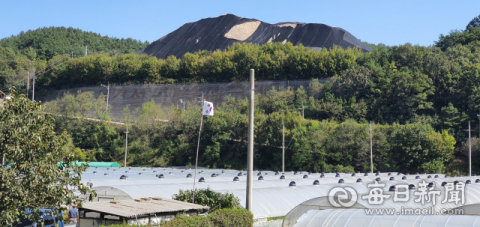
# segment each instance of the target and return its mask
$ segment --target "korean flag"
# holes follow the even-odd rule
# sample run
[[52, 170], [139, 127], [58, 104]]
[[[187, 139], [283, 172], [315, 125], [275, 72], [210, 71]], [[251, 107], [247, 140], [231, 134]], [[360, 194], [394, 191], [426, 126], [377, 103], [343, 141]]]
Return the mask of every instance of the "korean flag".
[[211, 102], [204, 101], [204, 104], [203, 115], [209, 116], [213, 116], [214, 114], [214, 110], [213, 103]]

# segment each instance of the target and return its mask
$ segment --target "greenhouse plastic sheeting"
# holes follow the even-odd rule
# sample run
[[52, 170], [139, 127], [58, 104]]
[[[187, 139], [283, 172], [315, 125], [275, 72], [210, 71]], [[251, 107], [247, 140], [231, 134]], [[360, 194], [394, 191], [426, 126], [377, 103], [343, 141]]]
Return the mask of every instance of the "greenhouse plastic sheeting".
[[[449, 182], [470, 180], [472, 184], [467, 185], [465, 205], [480, 203], [480, 184], [474, 183], [477, 177], [446, 177], [442, 174], [416, 174], [408, 175], [393, 173], [370, 173], [366, 176], [362, 173], [355, 173], [355, 177], [350, 173], [339, 173], [340, 177], [336, 177], [336, 173], [325, 173], [323, 178], [320, 173], [294, 172], [288, 172], [276, 174], [272, 171], [254, 171], [253, 188], [253, 214], [256, 219], [261, 218], [284, 216], [291, 210], [305, 201], [324, 196], [334, 187], [352, 187], [361, 195], [368, 194], [369, 190], [367, 186], [379, 178], [381, 183], [385, 184], [384, 188], [385, 194], [393, 194], [388, 192], [389, 186], [401, 184], [414, 184], [418, 189], [418, 182], [435, 182], [435, 189], [443, 191], [442, 182]], [[187, 178], [187, 174], [194, 175], [195, 170], [191, 168], [152, 168], [130, 167], [102, 168], [88, 168], [86, 172], [82, 174], [82, 183], [92, 183], [99, 196], [106, 198], [124, 199], [150, 197], [159, 197], [170, 198], [181, 190], [191, 190], [193, 186], [193, 178]], [[235, 170], [209, 169], [197, 169], [196, 188], [210, 188], [215, 191], [223, 193], [232, 193], [240, 199], [241, 204], [245, 204], [246, 172]], [[414, 202], [412, 193], [409, 203], [393, 203], [392, 199], [385, 200], [383, 206], [397, 209], [403, 207], [422, 208], [426, 206]], [[369, 208], [367, 202], [359, 197], [358, 204]], [[441, 206], [447, 208], [455, 208], [456, 204], [442, 204]], [[205, 178], [205, 183], [197, 182], [201, 176]], [[295, 181], [296, 187], [289, 187], [290, 181]], [[316, 179], [321, 184], [314, 187], [313, 183]], [[119, 180], [122, 175], [128, 176], [127, 180]], [[158, 174], [163, 174], [164, 178], [157, 178]], [[239, 181], [233, 181], [234, 177], [239, 177]], [[338, 183], [340, 179], [345, 180], [343, 184]], [[257, 180], [260, 174], [264, 180]], [[358, 178], [362, 179], [361, 183], [356, 182]], [[284, 180], [279, 179], [283, 174]], [[402, 177], [407, 177], [403, 181]]]
[[434, 227], [441, 226], [450, 227], [465, 226], [480, 227], [480, 221], [478, 221], [479, 216], [456, 215], [367, 215], [363, 209], [349, 209], [347, 210], [337, 209], [335, 210], [313, 210], [309, 211], [299, 218], [297, 222], [294, 226], [297, 227], [316, 226], [329, 227], [399, 227], [405, 226], [420, 227]]
[[[327, 196], [330, 190], [339, 185], [321, 185], [317, 186], [302, 186], [292, 187], [270, 188], [259, 188], [253, 189], [252, 197], [253, 201], [252, 212], [255, 218], [263, 218], [284, 216], [295, 207], [305, 201], [318, 197]], [[382, 205], [371, 205], [366, 201], [361, 199], [361, 195], [367, 195], [369, 191], [365, 184], [361, 183], [356, 184], [342, 184], [342, 186], [352, 187], [359, 194], [358, 203], [368, 208], [395, 208], [397, 211], [403, 208], [427, 208], [433, 206], [429, 203], [422, 204], [418, 202], [414, 202], [414, 198], [413, 191], [410, 191], [410, 201], [394, 203], [392, 198], [386, 199]], [[480, 184], [472, 184], [466, 186], [465, 193], [465, 205], [480, 203]], [[222, 193], [232, 193], [240, 199], [242, 206], [245, 206], [245, 190], [221, 190]], [[441, 204], [438, 200], [434, 210], [447, 209], [451, 209], [462, 205], [461, 204], [449, 203]], [[437, 200], [443, 199], [444, 191], [443, 187], [437, 185], [435, 189], [441, 191], [441, 195]], [[393, 194], [393, 192], [389, 192], [386, 186], [384, 194]], [[412, 185], [414, 180], [404, 181]], [[457, 179], [451, 178], [452, 182]]]

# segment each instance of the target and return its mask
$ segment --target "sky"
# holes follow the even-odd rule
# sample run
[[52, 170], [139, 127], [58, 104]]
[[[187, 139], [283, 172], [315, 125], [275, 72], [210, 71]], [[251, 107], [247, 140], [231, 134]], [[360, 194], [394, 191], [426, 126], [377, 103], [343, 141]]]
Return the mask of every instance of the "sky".
[[0, 0], [0, 39], [16, 35], [23, 31], [34, 30], [41, 27], [60, 26], [78, 28], [84, 31], [90, 31], [106, 36], [120, 38], [131, 38], [139, 40], [152, 42], [173, 31], [186, 23], [209, 17], [216, 17], [228, 13], [247, 18], [254, 18], [268, 23], [289, 22], [321, 23], [336, 27], [340, 27], [348, 31], [359, 39], [373, 44], [400, 45], [407, 43], [426, 46], [432, 45], [438, 38], [440, 34], [446, 34], [455, 29], [464, 29], [469, 21], [480, 14], [480, 0], [447, 1], [443, 0], [400, 0], [318, 0], [314, 1], [254, 0], [231, 1], [209, 0], [198, 1], [188, 0], [184, 1], [178, 0], [143, 0], [132, 1], [120, 0], [90, 0], [72, 1], [68, 0], [20, 1]]

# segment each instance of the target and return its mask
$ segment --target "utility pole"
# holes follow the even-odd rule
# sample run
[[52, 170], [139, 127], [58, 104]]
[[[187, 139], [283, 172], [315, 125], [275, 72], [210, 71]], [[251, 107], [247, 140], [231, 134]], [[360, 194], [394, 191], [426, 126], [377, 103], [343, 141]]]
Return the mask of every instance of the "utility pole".
[[74, 57], [74, 52], [70, 52], [72, 53], [70, 55], [73, 60]]
[[[183, 108], [183, 112], [185, 112], [185, 101], [184, 103], [183, 99], [180, 99], [179, 101], [181, 105], [182, 103], [183, 107], [181, 108]], [[178, 107], [177, 106], [177, 108], [178, 108]]]
[[107, 82], [108, 84], [106, 87], [107, 88], [107, 92], [106, 105], [106, 109], [105, 113], [106, 115], [108, 111], [109, 97], [109, 87], [110, 89], [109, 85], [109, 82]]
[[471, 169], [472, 164], [471, 159], [471, 135], [470, 124], [470, 120], [468, 123], [469, 130], [468, 128], [469, 132], [469, 176], [472, 176]]
[[86, 46], [85, 51], [85, 56], [87, 56], [88, 48], [88, 46]]
[[35, 87], [35, 81], [36, 77], [35, 74], [35, 70], [33, 73], [32, 79], [33, 77], [33, 81], [32, 96], [32, 101], [34, 101], [34, 97]]
[[27, 72], [27, 98], [28, 100], [29, 90], [30, 76], [30, 74], [31, 73]]
[[371, 173], [373, 173], [373, 150], [372, 135], [372, 122], [370, 122], [370, 153], [371, 169]]
[[468, 122], [468, 130], [464, 130], [464, 131], [468, 131], [468, 134], [469, 138], [468, 136], [469, 148], [469, 176], [473, 176], [471, 174], [471, 130], [472, 132], [470, 125], [471, 127], [470, 122], [469, 120]]
[[125, 151], [125, 156], [124, 167], [127, 167], [127, 153], [128, 139], [128, 135], [129, 131], [128, 130], [128, 126], [127, 122], [125, 122], [126, 126], [126, 132], [125, 130], [126, 136]]
[[302, 119], [304, 119], [304, 105], [302, 101], [302, 108], [298, 108], [296, 109], [301, 109], [302, 111]]
[[479, 119], [479, 137], [477, 138], [480, 138], [480, 107], [479, 110], [479, 114], [477, 114], [477, 116]]
[[284, 168], [284, 164], [285, 158], [284, 160], [285, 152], [285, 144], [284, 135], [285, 133], [284, 122], [282, 122], [282, 173], [286, 172], [285, 171]]
[[203, 107], [204, 99], [204, 94], [205, 93], [201, 92], [202, 96], [201, 97], [201, 101], [197, 101], [201, 103], [201, 107]]
[[252, 211], [252, 195], [253, 173], [253, 165], [254, 131], [254, 69], [250, 69], [250, 85], [249, 108], [249, 125], [248, 132], [249, 136], [248, 140], [248, 144], [247, 167], [247, 187], [246, 196], [247, 198], [246, 203], [246, 207], [248, 211]]

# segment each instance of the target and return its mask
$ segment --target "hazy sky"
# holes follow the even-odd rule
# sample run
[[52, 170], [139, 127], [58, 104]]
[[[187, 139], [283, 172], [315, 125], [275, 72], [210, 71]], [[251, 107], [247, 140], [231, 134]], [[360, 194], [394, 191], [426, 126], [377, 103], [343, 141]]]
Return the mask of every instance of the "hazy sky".
[[291, 1], [278, 0], [274, 1], [261, 0], [251, 1], [229, 1], [223, 0], [183, 1], [179, 0], [159, 1], [89, 0], [76, 0], [14, 1], [0, 0], [0, 39], [17, 34], [22, 31], [33, 30], [40, 27], [61, 26], [77, 28], [98, 33], [112, 37], [125, 38], [153, 41], [176, 29], [185, 23], [192, 22], [208, 17], [216, 17], [227, 13], [231, 13], [242, 17], [258, 19], [268, 23], [293, 22], [323, 23], [328, 25], [345, 29], [361, 40], [377, 44], [398, 45], [408, 43], [430, 46], [437, 40], [440, 34], [447, 34], [453, 29], [464, 29], [470, 20], [480, 14], [480, 0], [464, 0], [458, 1], [434, 0], [367, 0]]

